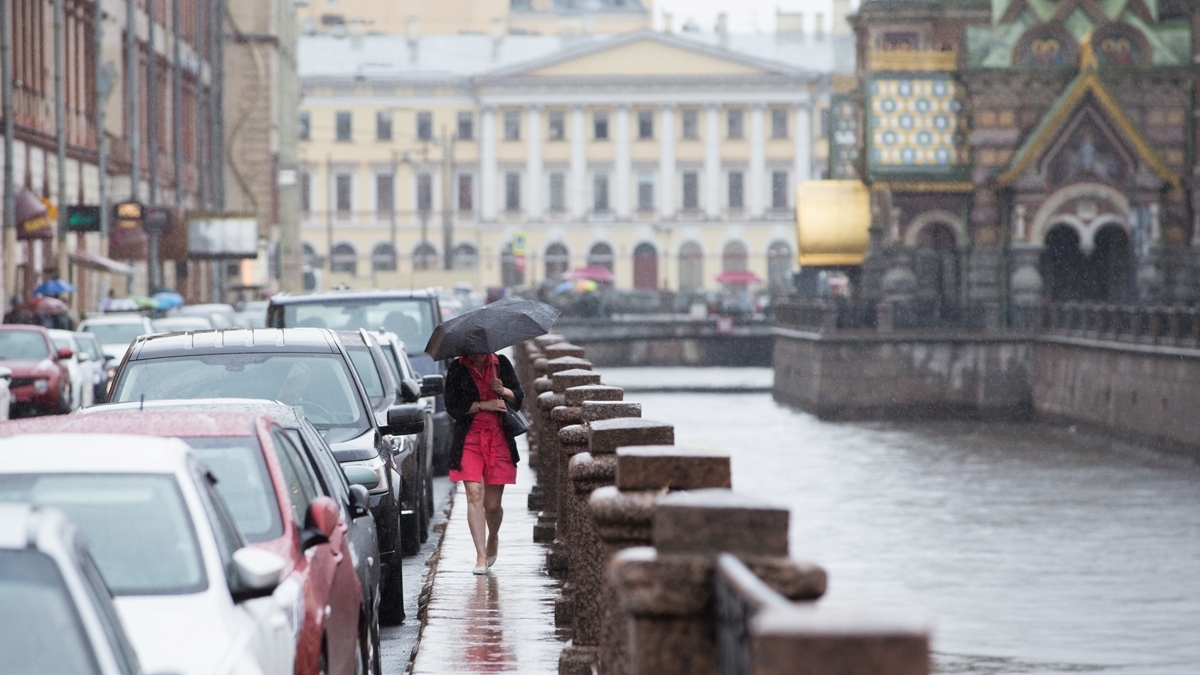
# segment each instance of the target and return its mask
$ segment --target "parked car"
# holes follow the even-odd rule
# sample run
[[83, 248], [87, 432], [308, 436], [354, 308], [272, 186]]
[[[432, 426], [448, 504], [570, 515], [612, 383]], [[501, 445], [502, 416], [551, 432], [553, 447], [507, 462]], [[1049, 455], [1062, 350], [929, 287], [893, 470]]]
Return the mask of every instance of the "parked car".
[[12, 379], [12, 370], [6, 367], [0, 366], [0, 421], [9, 420], [10, 414], [12, 397], [10, 391], [10, 386]]
[[[301, 587], [303, 616], [296, 644], [296, 675], [354, 674], [359, 666], [367, 663], [360, 648], [362, 638], [369, 638], [361, 603], [362, 587], [353, 565], [347, 534], [350, 515], [344, 520], [337, 502], [322, 490], [311, 461], [271, 416], [244, 412], [191, 411], [185, 408], [168, 411], [123, 410], [103, 415], [85, 414], [15, 422], [0, 428], [0, 435], [63, 433], [92, 434], [133, 433], [184, 440], [216, 478], [216, 489], [226, 502], [235, 524], [249, 543], [279, 555], [290, 563], [286, 576]], [[365, 499], [359, 506], [364, 515], [369, 507]]]
[[384, 624], [403, 621], [402, 564], [399, 546], [400, 517], [394, 482], [392, 448], [383, 437], [419, 433], [424, 422], [417, 406], [393, 406], [387, 413], [387, 425], [380, 427], [361, 383], [339, 338], [333, 331], [306, 329], [241, 329], [143, 336], [137, 340], [118, 370], [110, 399], [115, 402], [148, 401], [174, 399], [251, 398], [277, 401], [298, 406], [330, 446], [342, 467], [366, 467], [379, 477], [380, 484], [370, 492], [371, 510], [376, 522], [382, 568], [380, 615]]
[[[390, 331], [409, 347], [409, 356], [416, 371], [422, 375], [436, 374], [444, 377], [446, 364], [435, 361], [423, 351], [434, 329], [443, 321], [437, 293], [434, 289], [419, 290], [333, 291], [305, 295], [277, 294], [271, 298], [267, 314], [267, 325], [274, 328], [309, 326], [346, 330]], [[452, 422], [445, 410], [443, 396], [437, 395], [434, 418], [434, 465], [436, 476], [448, 473], [449, 447], [452, 435]]]
[[232, 306], [222, 303], [207, 303], [209, 304], [185, 305], [169, 310], [167, 314], [168, 317], [187, 316], [201, 317], [208, 320], [211, 328], [220, 329], [237, 327], [237, 318]]
[[0, 626], [4, 627], [3, 667], [5, 672], [34, 674], [91, 673], [98, 675], [141, 675], [142, 669], [102, 578], [77, 528], [58, 510], [21, 504], [0, 504]]
[[146, 671], [186, 675], [231, 674], [293, 675], [296, 605], [302, 596], [293, 581], [280, 583], [287, 562], [275, 553], [247, 546], [215, 488], [212, 474], [181, 440], [128, 435], [37, 434], [0, 439], [0, 501], [49, 506], [62, 510], [87, 538], [98, 569], [115, 599], [118, 613]]
[[91, 386], [93, 390], [92, 400], [94, 404], [106, 401], [109, 370], [106, 357], [99, 342], [93, 333], [75, 332], [74, 335], [76, 343], [82, 351], [88, 354], [87, 364], [91, 372]]
[[155, 333], [183, 332], [201, 330], [207, 330], [214, 327], [208, 318], [199, 316], [171, 316], [151, 320]]
[[237, 325], [244, 328], [262, 328], [266, 327], [266, 315], [269, 302], [264, 300], [262, 301], [250, 301], [243, 303], [236, 310]]
[[129, 313], [102, 314], [91, 316], [80, 323], [77, 331], [95, 334], [111, 366], [115, 366], [125, 354], [131, 344], [137, 337], [154, 332], [151, 319], [139, 313]]
[[69, 350], [59, 350], [54, 346], [47, 329], [37, 326], [7, 324], [0, 326], [0, 364], [12, 371], [10, 393], [13, 412], [20, 415], [66, 413], [69, 409], [72, 398], [71, 378], [65, 360], [71, 357]]
[[[71, 399], [69, 405], [69, 411], [92, 405], [94, 400], [94, 391], [93, 370], [90, 362], [90, 355], [81, 349], [75, 339], [75, 332], [57, 329], [48, 330], [51, 340], [59, 354], [60, 359], [66, 367], [70, 377], [71, 385]], [[62, 356], [70, 351], [70, 356]]]

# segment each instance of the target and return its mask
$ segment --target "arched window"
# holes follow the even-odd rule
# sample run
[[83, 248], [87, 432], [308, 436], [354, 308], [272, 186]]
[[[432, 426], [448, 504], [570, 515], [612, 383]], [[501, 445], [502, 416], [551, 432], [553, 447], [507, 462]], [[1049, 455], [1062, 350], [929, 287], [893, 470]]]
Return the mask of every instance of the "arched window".
[[680, 247], [679, 256], [679, 286], [681, 292], [693, 292], [701, 289], [704, 285], [703, 273], [704, 261], [703, 249], [696, 241], [687, 241]]
[[375, 245], [372, 250], [372, 269], [377, 272], [384, 271], [391, 272], [397, 270], [397, 257], [395, 247], [389, 242], [380, 242]]
[[546, 249], [544, 258], [545, 270], [545, 278], [548, 280], [556, 281], [569, 269], [570, 261], [569, 249], [563, 244], [558, 241], [549, 245]]
[[604, 268], [611, 272], [613, 271], [614, 261], [614, 255], [612, 247], [608, 243], [598, 242], [590, 248], [587, 258], [587, 267], [597, 267]]
[[427, 241], [423, 241], [416, 246], [413, 251], [413, 263], [414, 269], [420, 271], [437, 269], [439, 260], [438, 252], [434, 246]]
[[790, 275], [792, 268], [792, 250], [789, 244], [783, 241], [775, 241], [769, 246], [767, 254], [768, 264], [768, 284], [773, 291], [782, 292], [788, 291], [791, 285]]
[[742, 243], [738, 241], [730, 241], [724, 248], [722, 257], [723, 265], [723, 271], [743, 271], [747, 270], [748, 260], [748, 252], [746, 246]]
[[478, 250], [474, 244], [467, 242], [463, 242], [456, 246], [453, 253], [453, 268], [457, 270], [473, 270], [478, 269], [479, 263], [479, 254]]
[[315, 247], [309, 242], [302, 242], [301, 246], [302, 260], [302, 265], [309, 267], [316, 267], [320, 266], [317, 261], [317, 252]]
[[502, 285], [508, 288], [518, 287], [524, 285], [524, 278], [525, 278], [523, 266], [518, 266], [516, 256], [513, 252], [513, 247], [511, 243], [506, 244], [501, 253], [501, 279]]
[[353, 245], [348, 242], [341, 242], [333, 246], [330, 258], [330, 271], [336, 273], [348, 273], [352, 275], [357, 275], [357, 253]]
[[659, 286], [657, 280], [658, 266], [658, 258], [657, 249], [651, 244], [646, 241], [636, 246], [633, 253], [634, 279], [634, 289], [655, 289]]

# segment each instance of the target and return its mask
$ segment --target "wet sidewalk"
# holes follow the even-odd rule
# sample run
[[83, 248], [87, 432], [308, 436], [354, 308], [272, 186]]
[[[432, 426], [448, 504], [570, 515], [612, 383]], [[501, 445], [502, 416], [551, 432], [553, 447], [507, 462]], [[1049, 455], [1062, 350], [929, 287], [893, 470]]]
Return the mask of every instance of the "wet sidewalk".
[[500, 547], [497, 561], [489, 575], [477, 576], [472, 573], [476, 556], [466, 521], [466, 496], [461, 484], [455, 486], [453, 504], [431, 590], [426, 619], [412, 671], [413, 675], [488, 673], [516, 673], [537, 675], [557, 673], [558, 656], [564, 644], [555, 637], [554, 602], [560, 585], [544, 572], [545, 547], [531, 541], [536, 514], [526, 509], [527, 496], [534, 482], [533, 472], [524, 464], [518, 474], [518, 484], [507, 487], [504, 497], [505, 518], [500, 531]]

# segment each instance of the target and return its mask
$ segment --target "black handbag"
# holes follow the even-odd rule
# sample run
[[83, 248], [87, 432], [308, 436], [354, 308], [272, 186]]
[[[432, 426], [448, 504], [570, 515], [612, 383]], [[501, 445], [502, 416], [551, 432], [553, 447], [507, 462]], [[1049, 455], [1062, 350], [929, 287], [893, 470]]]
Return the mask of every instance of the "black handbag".
[[505, 430], [514, 437], [524, 434], [529, 430], [530, 424], [524, 415], [518, 410], [509, 407], [504, 414], [503, 423]]

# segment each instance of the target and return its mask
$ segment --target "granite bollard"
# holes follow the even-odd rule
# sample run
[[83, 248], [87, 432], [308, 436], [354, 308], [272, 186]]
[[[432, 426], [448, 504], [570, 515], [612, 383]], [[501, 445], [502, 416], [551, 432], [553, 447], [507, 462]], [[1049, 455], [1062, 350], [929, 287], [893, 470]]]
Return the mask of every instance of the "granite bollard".
[[[563, 393], [554, 392], [554, 377], [557, 373], [574, 370], [590, 371], [592, 364], [584, 359], [567, 356], [545, 361], [545, 375], [535, 383], [540, 392], [538, 396], [539, 461], [537, 466], [539, 482], [542, 486], [542, 507], [534, 532], [534, 542], [549, 543], [553, 541], [559, 498], [558, 482], [559, 464], [558, 441], [557, 437], [559, 425], [552, 418], [554, 408], [564, 405], [566, 401]], [[581, 379], [572, 375], [563, 377], [563, 385]]]

